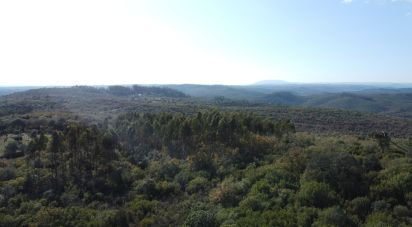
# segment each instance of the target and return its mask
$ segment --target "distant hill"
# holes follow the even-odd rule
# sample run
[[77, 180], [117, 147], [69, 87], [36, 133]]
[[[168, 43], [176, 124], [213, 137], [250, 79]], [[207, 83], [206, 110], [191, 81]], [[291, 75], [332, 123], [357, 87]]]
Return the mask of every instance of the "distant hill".
[[0, 96], [11, 94], [15, 92], [19, 92], [28, 90], [38, 88], [40, 87], [0, 87]]
[[399, 117], [403, 117], [412, 118], [412, 88], [402, 87], [398, 84], [330, 84], [287, 84], [269, 85], [227, 86], [223, 85], [196, 85], [192, 84], [178, 85], [163, 85], [166, 87], [174, 89], [194, 97], [212, 100], [226, 100], [226, 103], [231, 100], [235, 101], [246, 101], [251, 104], [251, 103], [279, 105], [285, 105], [307, 107], [340, 109], [383, 114]]
[[111, 94], [121, 96], [128, 96], [139, 95], [164, 97], [175, 98], [183, 98], [188, 96], [182, 92], [178, 91], [177, 90], [165, 87], [157, 87], [151, 86], [153, 87], [134, 85], [132, 87], [122, 86], [116, 85], [118, 86], [109, 86], [105, 91]]
[[211, 99], [217, 97], [225, 97], [230, 99], [239, 100], [255, 100], [261, 97], [262, 94], [256, 90], [250, 90], [246, 89], [242, 86], [236, 86], [214, 85], [206, 85], [186, 84], [181, 85], [163, 85], [166, 87], [174, 89], [194, 97], [199, 97]]
[[262, 99], [263, 102], [271, 104], [275, 104], [294, 105], [299, 105], [303, 104], [306, 100], [306, 98], [304, 96], [300, 96], [295, 94], [291, 92], [283, 91], [285, 92], [277, 92], [264, 96]]
[[[164, 103], [174, 103], [176, 99], [185, 100], [188, 96], [178, 91], [168, 88], [153, 87], [133, 86], [131, 87], [121, 86], [99, 87], [99, 88], [88, 86], [75, 86], [73, 87], [45, 88], [35, 89], [14, 93], [0, 97], [0, 116], [6, 116], [12, 113], [24, 114], [35, 112], [58, 112], [73, 113], [76, 115], [83, 116], [87, 119], [98, 119], [106, 117], [110, 115], [115, 115], [130, 108], [136, 108], [136, 106], [149, 109], [158, 106], [157, 102]], [[163, 108], [157, 107], [159, 111]]]
[[254, 85], [278, 85], [289, 84], [289, 82], [281, 80], [262, 80], [264, 81], [260, 81], [253, 84]]
[[[284, 105], [304, 107], [339, 109], [384, 114], [392, 116], [412, 119], [412, 88], [398, 88], [376, 87], [371, 85], [353, 84], [292, 84], [261, 86], [241, 86], [207, 85], [185, 84], [181, 85], [171, 85], [143, 86], [137, 85], [100, 87], [80, 86], [60, 88], [46, 88], [34, 89], [23, 92], [0, 96], [0, 107], [5, 114], [11, 110], [16, 110], [20, 113], [43, 108], [55, 108], [61, 105], [70, 110], [75, 109], [82, 113], [86, 110], [90, 112], [97, 111], [102, 106], [115, 102], [118, 107], [125, 105], [131, 108], [130, 100], [140, 100], [140, 102], [151, 102], [155, 99], [185, 99], [188, 103], [202, 100], [212, 104], [237, 106], [248, 105]], [[12, 106], [5, 105], [1, 100], [9, 100]], [[189, 96], [196, 98], [190, 100]]]
[[361, 93], [360, 92], [356, 93], [327, 93], [305, 96], [299, 95], [289, 92], [274, 92], [274, 93], [264, 96], [260, 100], [260, 102], [270, 104], [280, 104], [307, 107], [326, 108], [330, 108], [366, 112], [378, 113], [400, 117], [412, 118], [412, 93], [394, 93], [394, 92], [385, 94], [381, 93], [371, 93], [367, 92]]
[[387, 110], [388, 108], [384, 102], [375, 99], [371, 96], [362, 95], [350, 93], [341, 93], [337, 94], [329, 94], [319, 95], [308, 97], [307, 101], [303, 104], [305, 106], [325, 108], [335, 108], [368, 112], [382, 112]]
[[[410, 137], [412, 133], [412, 121], [394, 116], [410, 117], [410, 109], [412, 98], [411, 94], [382, 95], [372, 99], [358, 95], [342, 94], [338, 95], [328, 94], [321, 96], [306, 97], [286, 92], [278, 92], [271, 95], [256, 95], [255, 98], [264, 97], [270, 100], [265, 104], [261, 98], [261, 103], [256, 102], [257, 105], [251, 105], [247, 102], [226, 100], [222, 98], [207, 100], [185, 96], [181, 98], [171, 97], [167, 95], [169, 91], [178, 94], [170, 90], [156, 89], [144, 87], [143, 91], [135, 92], [142, 87], [120, 86], [109, 87], [99, 87], [76, 86], [61, 88], [44, 88], [15, 93], [0, 97], [0, 127], [2, 123], [7, 124], [16, 120], [22, 121], [35, 127], [42, 122], [47, 121], [58, 122], [61, 118], [85, 121], [89, 123], [102, 123], [106, 119], [113, 119], [126, 112], [150, 113], [169, 112], [175, 112], [187, 114], [193, 114], [212, 108], [216, 108], [226, 111], [248, 111], [253, 112], [276, 119], [291, 119], [295, 124], [298, 131], [358, 134], [364, 135], [372, 131], [388, 131], [399, 137]], [[376, 99], [377, 106], [388, 106], [389, 108], [381, 112], [392, 116], [386, 116], [378, 114], [356, 112], [337, 109], [334, 107], [356, 109], [363, 105], [350, 106], [344, 105], [346, 99], [351, 99], [353, 103], [361, 102], [374, 104]], [[315, 102], [310, 105], [330, 107], [335, 109], [314, 108], [303, 106], [311, 100]], [[240, 95], [239, 91], [245, 91], [237, 87], [227, 90]], [[225, 91], [227, 86], [216, 87]], [[292, 105], [296, 107], [289, 107], [284, 105]], [[247, 92], [242, 94], [256, 94]], [[279, 107], [278, 103], [284, 104]], [[392, 102], [393, 99], [398, 101]]]

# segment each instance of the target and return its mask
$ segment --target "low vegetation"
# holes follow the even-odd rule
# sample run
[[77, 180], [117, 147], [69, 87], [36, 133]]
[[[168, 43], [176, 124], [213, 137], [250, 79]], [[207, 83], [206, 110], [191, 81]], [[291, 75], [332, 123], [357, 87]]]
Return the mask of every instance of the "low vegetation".
[[111, 123], [93, 125], [70, 119], [62, 119], [57, 123], [26, 127], [4, 132], [1, 138], [2, 156], [0, 163], [0, 226], [242, 226], [412, 226], [412, 161], [409, 150], [412, 146], [412, 140], [391, 138], [385, 134], [373, 134], [369, 137], [320, 135], [295, 131], [295, 126], [291, 121], [264, 117], [248, 112], [208, 110], [193, 114], [171, 113], [147, 113], [131, 112], [120, 116]]

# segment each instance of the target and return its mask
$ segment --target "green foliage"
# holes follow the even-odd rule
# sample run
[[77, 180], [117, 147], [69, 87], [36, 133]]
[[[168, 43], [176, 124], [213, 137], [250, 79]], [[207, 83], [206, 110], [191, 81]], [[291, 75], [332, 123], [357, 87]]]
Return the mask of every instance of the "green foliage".
[[155, 200], [150, 200], [143, 197], [145, 196], [138, 196], [132, 201], [128, 204], [127, 205], [130, 210], [136, 215], [139, 220], [141, 220], [145, 218], [145, 217], [149, 217], [154, 214], [158, 205], [158, 202]]
[[345, 227], [356, 226], [356, 225], [345, 213], [340, 207], [333, 207], [325, 209], [321, 212], [320, 213], [318, 218], [313, 225], [314, 226], [326, 226]]
[[311, 206], [319, 208], [323, 208], [336, 204], [337, 199], [336, 197], [336, 193], [330, 189], [329, 185], [322, 183], [314, 181], [309, 181], [311, 182], [304, 182], [301, 186], [297, 196], [298, 201], [301, 206]]
[[375, 197], [380, 198], [384, 198], [386, 197], [395, 199], [403, 204], [406, 200], [408, 193], [412, 192], [412, 173], [411, 175], [412, 167], [412, 163], [410, 159], [402, 159], [397, 162], [393, 162], [389, 164], [388, 168], [381, 171], [378, 177], [378, 181], [376, 184], [372, 185], [371, 190]]
[[4, 154], [3, 156], [6, 158], [11, 158], [16, 157], [17, 153], [18, 145], [16, 141], [10, 141], [12, 142], [7, 143], [5, 147]]
[[378, 212], [377, 213], [373, 213], [368, 216], [365, 222], [365, 226], [368, 227], [389, 227], [387, 226], [393, 227], [398, 226], [398, 222], [394, 219], [392, 215], [388, 213]]
[[267, 227], [272, 226], [296, 226], [296, 218], [293, 213], [289, 210], [283, 209], [277, 209], [275, 210], [270, 210], [262, 212], [258, 212], [254, 211], [254, 212], [247, 211], [245, 216], [239, 218], [236, 223], [236, 226], [254, 226], [258, 227], [263, 226]]
[[143, 86], [133, 85], [132, 87], [116, 86], [110, 86], [107, 88], [107, 92], [114, 95], [121, 96], [127, 96], [138, 95], [154, 96], [178, 98], [184, 98], [188, 96], [183, 93], [178, 91], [170, 88], [162, 87], [153, 87]]
[[366, 191], [366, 187], [362, 178], [363, 169], [360, 163], [351, 155], [347, 153], [316, 153], [312, 154], [304, 174], [304, 180], [313, 180], [326, 183], [330, 185], [332, 189], [342, 194], [345, 199], [350, 199], [355, 197], [364, 195]]
[[244, 180], [239, 182], [235, 182], [233, 178], [228, 178], [224, 180], [215, 188], [216, 189], [211, 190], [210, 195], [211, 200], [226, 207], [232, 206], [236, 206], [242, 198], [245, 193], [247, 192], [249, 187], [250, 187], [250, 183], [246, 180]]
[[4, 167], [6, 168], [1, 168], [0, 171], [0, 181], [7, 181], [15, 178], [16, 176], [16, 172], [15, 168], [11, 167]]
[[297, 214], [297, 222], [298, 226], [312, 226], [312, 225], [318, 216], [319, 210], [315, 208], [311, 207], [301, 207]]
[[364, 219], [371, 210], [371, 202], [369, 198], [365, 197], [359, 197], [347, 202], [347, 211], [353, 215], [357, 215], [360, 219], [364, 220]]
[[43, 209], [36, 213], [33, 219], [33, 223], [29, 223], [32, 225], [45, 226], [127, 226], [128, 220], [127, 216], [120, 210], [116, 210], [98, 211], [85, 208], [75, 207], [70, 207], [65, 209], [61, 208], [47, 208]]
[[204, 191], [208, 188], [209, 182], [205, 177], [204, 177], [199, 176], [195, 178], [188, 183], [187, 190], [189, 193], [193, 193], [197, 192]]
[[205, 210], [198, 210], [190, 213], [187, 217], [184, 223], [184, 226], [191, 227], [211, 227], [218, 226], [217, 222], [216, 221], [215, 214], [209, 211]]
[[[19, 155], [0, 160], [0, 226], [332, 226], [410, 226], [412, 218], [412, 159], [407, 156], [390, 152], [381, 152], [373, 139], [348, 136], [321, 135], [295, 132], [294, 124], [285, 120], [276, 121], [249, 113], [222, 112], [214, 110], [201, 112], [191, 115], [164, 113], [153, 114], [130, 113], [100, 125], [87, 125], [74, 120], [50, 123], [46, 120], [35, 130], [26, 125], [17, 132], [0, 137], [3, 147], [10, 141], [15, 141], [14, 147]], [[398, 144], [407, 144], [406, 140], [394, 139]]]

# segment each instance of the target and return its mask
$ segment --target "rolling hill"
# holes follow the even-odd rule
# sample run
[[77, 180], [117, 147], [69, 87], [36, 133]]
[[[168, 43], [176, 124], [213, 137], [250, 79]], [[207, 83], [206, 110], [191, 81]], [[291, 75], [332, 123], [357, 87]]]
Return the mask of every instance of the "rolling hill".
[[[263, 116], [267, 116], [273, 119], [291, 119], [295, 124], [298, 131], [338, 133], [361, 135], [366, 135], [371, 132], [385, 130], [399, 137], [407, 137], [412, 136], [412, 121], [401, 117], [408, 117], [407, 105], [403, 109], [384, 110], [388, 115], [361, 112], [357, 109], [367, 104], [381, 111], [378, 107], [395, 98], [406, 104], [411, 95], [406, 94], [387, 97], [379, 101], [362, 96], [349, 94], [339, 95], [334, 94], [327, 98], [320, 96], [308, 101], [308, 97], [299, 96], [292, 93], [284, 92], [276, 93], [266, 97], [269, 105], [262, 102], [257, 104], [241, 102], [234, 102], [228, 105], [224, 103], [218, 104], [205, 100], [204, 101], [184, 95], [178, 98], [174, 96], [180, 92], [174, 92], [172, 97], [165, 96], [163, 90], [159, 95], [157, 87], [145, 95], [141, 93], [127, 95], [114, 93], [109, 89], [78, 86], [76, 87], [35, 89], [0, 97], [0, 121], [7, 123], [19, 118], [24, 121], [57, 120], [62, 117], [82, 120], [86, 122], [100, 123], [107, 119], [113, 119], [122, 114], [128, 112], [154, 113], [165, 112], [176, 112], [186, 114], [192, 114], [209, 109], [219, 109], [223, 111], [244, 111], [255, 112]], [[346, 105], [351, 102], [363, 103], [357, 106], [353, 105]], [[323, 108], [314, 108], [307, 105], [309, 101], [314, 102], [309, 105], [321, 107]], [[339, 110], [339, 108], [353, 109], [358, 111]], [[115, 87], [123, 91], [124, 88]]]

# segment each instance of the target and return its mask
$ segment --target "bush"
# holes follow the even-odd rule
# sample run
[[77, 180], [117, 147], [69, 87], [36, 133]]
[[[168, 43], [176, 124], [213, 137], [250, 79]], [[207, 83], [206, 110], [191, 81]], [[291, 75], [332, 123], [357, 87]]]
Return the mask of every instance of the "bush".
[[157, 205], [157, 201], [149, 200], [147, 199], [143, 196], [138, 196], [132, 201], [128, 204], [128, 206], [136, 215], [138, 217], [141, 219], [150, 214], [154, 213], [155, 210]]
[[210, 194], [211, 199], [216, 203], [221, 203], [222, 205], [226, 207], [231, 206], [236, 206], [242, 197], [242, 196], [247, 190], [249, 185], [248, 182], [243, 181], [239, 182], [235, 182], [234, 183], [232, 179], [225, 179], [218, 187], [212, 190]]
[[0, 169], [0, 179], [1, 181], [5, 181], [13, 179], [16, 177], [16, 173], [15, 168], [7, 167], [5, 168]]
[[11, 158], [15, 157], [17, 152], [18, 146], [18, 145], [16, 141], [12, 141], [8, 143], [7, 144], [5, 147], [4, 156], [6, 158]]
[[0, 213], [0, 226], [18, 226], [18, 221], [12, 216], [6, 214]]
[[242, 217], [239, 217], [237, 221], [236, 226], [244, 227], [255, 226], [292, 226], [296, 226], [296, 214], [290, 209], [276, 209], [274, 210], [269, 210], [261, 212], [256, 212], [246, 211], [244, 215], [242, 213]]
[[178, 183], [165, 181], [161, 181], [156, 184], [156, 191], [158, 192], [159, 196], [168, 196], [173, 194], [177, 194], [180, 190], [180, 186]]
[[171, 180], [180, 172], [180, 168], [178, 164], [178, 161], [174, 159], [171, 160], [171, 161], [163, 163], [158, 171], [158, 176], [160, 179]]
[[193, 193], [201, 191], [205, 191], [209, 184], [208, 179], [207, 179], [203, 177], [199, 176], [190, 181], [188, 185], [187, 190], [189, 193]]
[[174, 180], [178, 183], [179, 183], [182, 189], [186, 188], [187, 184], [193, 179], [192, 173], [188, 170], [186, 169], [182, 169], [179, 173], [175, 175]]
[[371, 186], [371, 191], [378, 197], [390, 197], [394, 198], [399, 202], [403, 202], [408, 193], [411, 192], [412, 184], [412, 174], [411, 172], [412, 166], [408, 166], [408, 169], [403, 170], [395, 166], [391, 168], [393, 169], [385, 170], [381, 175], [379, 184]]
[[363, 169], [359, 161], [358, 161], [350, 154], [343, 152], [331, 152], [329, 153], [314, 153], [309, 161], [304, 174], [304, 179], [310, 181], [321, 181], [326, 183], [332, 187], [332, 189], [342, 195], [346, 199], [352, 199], [359, 196], [363, 196], [367, 190], [365, 183], [362, 178]]
[[138, 182], [135, 188], [136, 191], [141, 194], [144, 194], [150, 197], [151, 198], [156, 197], [158, 194], [156, 187], [156, 182], [152, 179], [143, 179]]
[[320, 211], [316, 208], [308, 207], [304, 207], [300, 209], [297, 215], [297, 222], [298, 226], [311, 226], [312, 224], [318, 216], [318, 211]]
[[383, 200], [379, 200], [372, 203], [372, 208], [374, 212], [385, 212], [389, 210], [391, 205], [387, 202]]
[[313, 225], [313, 226], [317, 226], [321, 227], [326, 226], [347, 227], [356, 226], [356, 225], [344, 212], [340, 207], [332, 207], [322, 211], [319, 215], [319, 217]]
[[254, 194], [250, 195], [240, 202], [239, 205], [241, 208], [245, 210], [260, 211], [267, 209], [270, 205], [269, 199], [267, 195], [266, 194], [258, 193], [256, 194]]
[[218, 224], [216, 220], [215, 214], [209, 211], [201, 210], [197, 210], [199, 211], [194, 211], [189, 214], [186, 219], [184, 223], [184, 226], [189, 227], [211, 227], [218, 226]]
[[311, 206], [319, 208], [324, 208], [335, 204], [337, 200], [335, 192], [330, 189], [329, 185], [323, 183], [312, 181], [310, 182], [306, 182], [302, 184], [300, 189], [297, 195], [298, 201], [299, 202], [301, 206]]
[[411, 217], [412, 215], [412, 213], [406, 206], [398, 205], [394, 207], [393, 210], [394, 215], [399, 218]]
[[398, 224], [397, 222], [390, 214], [386, 213], [377, 212], [369, 215], [366, 219], [365, 223], [365, 227], [383, 227], [394, 226], [398, 226]]
[[347, 209], [351, 214], [356, 215], [360, 218], [363, 219], [364, 219], [371, 209], [371, 202], [369, 198], [365, 197], [358, 197], [352, 200], [347, 203]]

